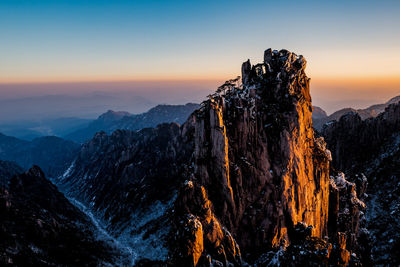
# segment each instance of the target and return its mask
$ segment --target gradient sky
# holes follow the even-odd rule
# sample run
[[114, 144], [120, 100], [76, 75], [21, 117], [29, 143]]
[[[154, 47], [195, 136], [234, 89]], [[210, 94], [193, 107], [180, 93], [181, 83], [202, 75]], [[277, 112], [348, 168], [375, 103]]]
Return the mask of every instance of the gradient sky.
[[[213, 86], [239, 74], [241, 63], [249, 58], [255, 63], [262, 61], [263, 50], [270, 47], [274, 49], [285, 48], [305, 56], [308, 61], [307, 73], [312, 79], [312, 93], [314, 102], [331, 112], [340, 107], [351, 105], [357, 107], [384, 101], [400, 92], [400, 1], [368, 1], [215, 1], [90, 1], [58, 0], [40, 1], [0, 0], [0, 99], [24, 94], [29, 95], [49, 93], [48, 87], [39, 85], [45, 83], [53, 83], [51, 93], [73, 93], [93, 90], [92, 81], [134, 81], [142, 83], [167, 80], [183, 84], [188, 80], [187, 87], [177, 93], [190, 96], [192, 81], [198, 81], [197, 91], [202, 84], [205, 92]], [[161, 84], [151, 90], [156, 96], [159, 90], [169, 90]], [[75, 84], [82, 81], [89, 82], [87, 87]], [[24, 83], [24, 86], [14, 86], [9, 83]], [[141, 90], [134, 86], [123, 90]], [[113, 86], [108, 86], [106, 90], [112, 90]], [[64, 86], [70, 82], [75, 82], [68, 86]]]

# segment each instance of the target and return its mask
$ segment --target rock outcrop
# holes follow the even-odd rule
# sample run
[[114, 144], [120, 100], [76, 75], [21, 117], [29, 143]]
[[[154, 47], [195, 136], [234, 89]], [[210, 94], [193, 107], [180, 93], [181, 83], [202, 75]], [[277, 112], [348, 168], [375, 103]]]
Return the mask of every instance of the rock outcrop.
[[341, 117], [338, 122], [337, 120], [325, 125], [321, 133], [324, 137], [328, 145], [328, 148], [332, 151], [333, 161], [333, 166], [338, 169], [352, 174], [362, 170], [362, 166], [373, 157], [379, 154], [381, 146], [400, 131], [400, 103], [389, 105], [384, 112], [375, 118], [364, 120], [356, 113], [349, 113]]
[[[355, 177], [349, 179], [357, 185], [357, 195], [363, 198], [367, 205], [358, 235], [358, 245], [360, 252], [370, 256], [370, 264], [397, 266], [400, 262], [397, 251], [400, 243], [400, 237], [398, 230], [400, 226], [398, 216], [400, 197], [398, 187], [400, 156], [400, 103], [389, 105], [383, 113], [372, 119], [362, 120], [358, 114], [352, 113], [342, 116], [339, 121], [330, 123], [324, 126], [322, 133], [333, 156], [333, 165], [337, 168], [342, 170], [350, 177]], [[346, 218], [341, 225], [359, 222]], [[363, 185], [368, 179], [368, 189]], [[351, 214], [355, 209], [347, 209]], [[363, 248], [359, 245], [363, 243]]]
[[251, 67], [249, 60], [242, 65], [242, 83], [237, 79], [229, 81], [220, 87], [218, 91], [202, 104], [202, 108], [193, 114], [184, 127], [194, 127], [194, 151], [192, 163], [194, 167], [192, 178], [188, 177], [190, 181], [203, 187], [214, 207], [214, 214], [236, 239], [246, 257], [256, 256], [262, 249], [290, 245], [292, 229], [299, 221], [313, 226], [312, 234], [316, 237], [324, 237], [327, 233], [329, 187], [329, 152], [315, 140], [312, 126], [311, 115], [312, 109], [309, 88], [309, 79], [305, 74], [306, 60], [302, 57], [285, 50], [275, 51], [270, 50], [265, 51], [265, 62]]
[[[331, 154], [322, 138], [315, 135], [312, 125], [312, 109], [308, 78], [305, 73], [306, 59], [286, 50], [277, 51], [269, 49], [264, 53], [264, 62], [253, 66], [248, 60], [242, 66], [242, 77], [227, 81], [194, 112], [183, 125], [163, 124], [155, 128], [136, 131], [119, 130], [110, 135], [101, 132], [84, 145], [79, 155], [67, 171], [56, 182], [67, 195], [83, 202], [105, 223], [107, 230], [117, 238], [127, 241], [138, 256], [136, 264], [141, 265], [160, 263], [185, 266], [240, 266], [248, 262], [261, 262], [267, 251], [287, 255], [298, 250], [298, 245], [305, 241], [310, 251], [319, 251], [315, 261], [349, 263], [352, 249], [354, 232], [358, 230], [359, 209], [350, 214], [356, 216], [355, 223], [342, 229], [338, 226], [342, 210], [360, 205], [353, 185], [346, 186], [344, 190], [333, 187], [329, 173]], [[330, 219], [330, 201], [335, 206], [336, 218]], [[330, 191], [336, 193], [337, 198], [330, 198]]]
[[[330, 184], [330, 204], [328, 227], [329, 225], [330, 240], [335, 243], [336, 246], [340, 248], [339, 258], [344, 262], [349, 262], [351, 253], [353, 256], [353, 261], [360, 261], [363, 256], [365, 262], [370, 257], [364, 253], [366, 249], [365, 239], [368, 237], [364, 231], [360, 231], [361, 226], [365, 226], [365, 216], [366, 206], [363, 201], [365, 196], [365, 190], [367, 186], [367, 181], [366, 176], [356, 177], [359, 182], [358, 186], [354, 183], [348, 181], [343, 173], [338, 173], [335, 175], [332, 174]], [[357, 255], [357, 253], [361, 253], [365, 255]], [[363, 241], [359, 244], [358, 240], [362, 240]]]
[[97, 133], [93, 139], [85, 144], [78, 156], [67, 171], [56, 180], [60, 189], [69, 196], [85, 204], [104, 224], [108, 232], [135, 250], [139, 259], [143, 258], [147, 259], [164, 261], [168, 259], [168, 249], [166, 244], [171, 226], [173, 204], [181, 181], [181, 174], [186, 167], [185, 163], [191, 156], [192, 150], [186, 146], [181, 134], [181, 127], [175, 123], [162, 124], [155, 128], [149, 128], [138, 131], [118, 130], [109, 136], [103, 132]]
[[382, 146], [379, 154], [364, 164], [364, 174], [368, 177], [369, 183], [367, 194], [367, 201], [366, 224], [365, 229], [370, 235], [371, 256], [373, 264], [388, 266], [396, 266], [400, 265], [400, 256], [398, 252], [400, 247], [400, 210], [400, 138], [400, 132], [397, 132], [392, 139], [387, 142]]

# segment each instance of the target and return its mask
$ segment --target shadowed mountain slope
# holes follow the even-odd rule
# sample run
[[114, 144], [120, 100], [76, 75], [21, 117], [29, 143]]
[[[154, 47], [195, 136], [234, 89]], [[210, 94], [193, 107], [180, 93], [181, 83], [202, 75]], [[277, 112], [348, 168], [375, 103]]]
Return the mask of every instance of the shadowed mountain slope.
[[0, 133], [0, 159], [3, 160], [16, 162], [19, 165], [25, 169], [32, 167], [32, 165], [39, 165], [49, 177], [55, 177], [64, 172], [66, 168], [70, 165], [72, 161], [76, 156], [80, 148], [79, 144], [54, 136], [42, 137], [37, 138], [31, 141], [27, 141], [4, 135]]
[[[176, 266], [245, 265], [245, 261], [258, 263], [262, 267], [271, 254], [277, 253], [288, 258], [290, 250], [307, 243], [306, 252], [300, 262], [343, 264], [359, 261], [360, 256], [349, 252], [358, 250], [358, 226], [364, 204], [357, 196], [355, 184], [349, 182], [340, 174], [332, 174], [330, 178], [329, 165], [331, 155], [322, 138], [315, 136], [312, 124], [312, 109], [309, 87], [309, 78], [305, 75], [306, 59], [286, 50], [277, 51], [269, 49], [265, 52], [263, 63], [251, 65], [249, 60], [242, 65], [242, 77], [227, 81], [196, 110], [182, 126], [172, 123], [138, 131], [118, 130], [109, 135], [103, 132], [97, 134], [83, 146], [78, 156], [65, 173], [57, 179], [57, 183], [67, 195], [84, 203], [100, 218], [107, 223], [106, 228], [117, 239], [127, 241], [139, 256], [137, 264], [152, 264], [161, 263]], [[345, 218], [353, 220], [353, 224], [342, 224]], [[344, 209], [351, 209], [351, 213], [344, 214]]]
[[9, 188], [0, 187], [0, 265], [5, 266], [95, 266], [118, 263], [118, 257], [123, 257], [113, 245], [95, 238], [95, 228], [87, 217], [68, 201], [46, 177], [39, 167], [35, 166], [26, 172], [9, 178]]

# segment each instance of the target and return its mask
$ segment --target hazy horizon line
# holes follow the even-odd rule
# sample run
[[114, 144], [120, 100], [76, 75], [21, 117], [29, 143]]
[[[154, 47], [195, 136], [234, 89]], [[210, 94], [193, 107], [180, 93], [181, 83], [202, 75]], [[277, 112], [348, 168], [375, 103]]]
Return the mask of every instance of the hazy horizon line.
[[[211, 77], [200, 76], [192, 77], [170, 77], [172, 76], [164, 77], [163, 76], [157, 77], [144, 77], [136, 78], [132, 77], [122, 78], [121, 77], [115, 78], [107, 77], [109, 78], [80, 78], [72, 77], [68, 79], [51, 78], [43, 79], [41, 78], [28, 80], [24, 79], [14, 80], [16, 79], [4, 80], [0, 80], [0, 85], [27, 84], [47, 84], [52, 83], [57, 84], [72, 83], [70, 84], [79, 83], [114, 83], [137, 82], [202, 82], [219, 81], [222, 83], [229, 79], [236, 78], [239, 74], [228, 75]], [[358, 82], [379, 80], [381, 82], [383, 81], [400, 84], [400, 75], [379, 75], [373, 76], [369, 75], [365, 76], [359, 75], [350, 75], [334, 76], [324, 75], [312, 76], [308, 75], [312, 80], [336, 82], [344, 81], [349, 82]]]

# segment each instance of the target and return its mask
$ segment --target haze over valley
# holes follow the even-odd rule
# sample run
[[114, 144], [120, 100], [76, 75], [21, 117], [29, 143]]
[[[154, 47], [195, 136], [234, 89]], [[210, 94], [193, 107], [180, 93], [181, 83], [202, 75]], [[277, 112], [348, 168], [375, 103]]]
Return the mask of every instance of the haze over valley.
[[341, 267], [400, 266], [400, 68], [400, 2], [390, 0], [376, 1], [235, 1], [125, 1], [40, 0], [36, 1], [0, 1], [0, 177], [0, 266], [33, 266], [244, 267], [301, 267], [306, 266]]

